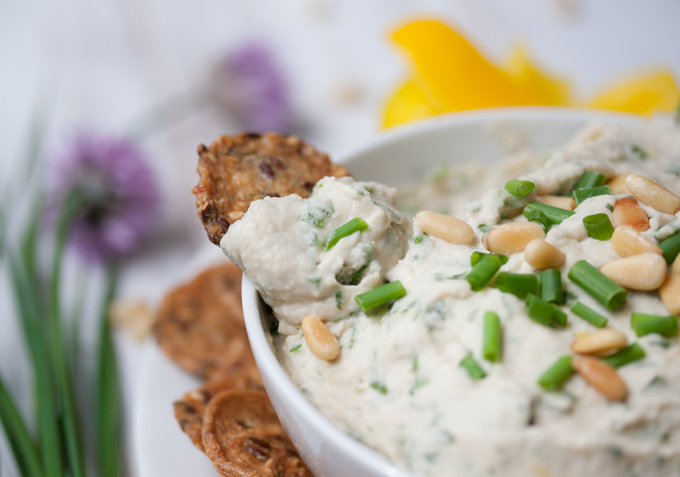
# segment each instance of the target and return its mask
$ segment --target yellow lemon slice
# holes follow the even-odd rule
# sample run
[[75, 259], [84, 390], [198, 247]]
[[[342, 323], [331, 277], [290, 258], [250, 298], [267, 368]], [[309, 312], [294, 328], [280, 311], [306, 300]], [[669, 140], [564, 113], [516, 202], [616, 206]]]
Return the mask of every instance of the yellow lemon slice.
[[533, 95], [540, 99], [541, 103], [547, 105], [569, 105], [570, 87], [569, 83], [559, 78], [550, 75], [538, 68], [530, 59], [525, 45], [516, 45], [510, 55], [509, 60], [505, 68], [506, 73], [510, 76], [517, 86], [529, 92]]
[[401, 86], [387, 103], [383, 119], [383, 127], [386, 128], [411, 121], [435, 115], [441, 112], [431, 104], [423, 90], [413, 80], [409, 80]]
[[656, 111], [667, 112], [675, 111], [680, 101], [680, 92], [672, 73], [667, 70], [663, 69], [649, 72], [622, 80], [608, 87], [587, 105], [592, 108], [615, 110], [645, 115], [649, 115]]

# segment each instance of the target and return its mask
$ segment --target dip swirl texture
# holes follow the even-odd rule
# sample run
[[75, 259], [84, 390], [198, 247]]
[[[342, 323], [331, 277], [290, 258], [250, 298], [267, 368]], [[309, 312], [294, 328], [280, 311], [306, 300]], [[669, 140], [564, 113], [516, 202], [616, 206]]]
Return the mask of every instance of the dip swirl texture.
[[[476, 232], [471, 244], [457, 245], [424, 233], [420, 221], [412, 223], [395, 206], [395, 190], [379, 184], [332, 178], [321, 179], [309, 200], [294, 196], [254, 201], [242, 220], [232, 225], [220, 244], [227, 255], [247, 273], [280, 322], [272, 339], [274, 350], [287, 373], [314, 405], [346, 432], [419, 476], [540, 476], [547, 477], [680, 476], [680, 359], [677, 336], [666, 337], [654, 332], [638, 338], [630, 323], [632, 312], [663, 316], [670, 314], [657, 292], [629, 291], [625, 305], [611, 312], [567, 277], [572, 266], [582, 259], [596, 267], [620, 258], [609, 241], [590, 238], [582, 218], [601, 213], [611, 219], [614, 204], [630, 194], [599, 195], [583, 201], [572, 216], [551, 228], [544, 239], [567, 257], [559, 270], [568, 305], [559, 307], [568, 317], [567, 327], [545, 327], [529, 319], [524, 299], [490, 285], [474, 293], [465, 277], [470, 270], [473, 251], [488, 253], [481, 243], [483, 232], [501, 223], [526, 221], [521, 210], [538, 196], [568, 194], [585, 171], [599, 172], [609, 179], [621, 174], [638, 173], [654, 180], [675, 192], [680, 192], [680, 131], [669, 122], [633, 127], [593, 125], [565, 147], [553, 153], [542, 167], [519, 178], [535, 183], [535, 191], [520, 198], [501, 188], [491, 189], [453, 214], [466, 220]], [[645, 350], [646, 356], [616, 370], [629, 389], [625, 402], [610, 401], [576, 374], [556, 392], [545, 392], [536, 381], [560, 357], [569, 354], [576, 336], [597, 329], [569, 310], [576, 300], [608, 319], [608, 325]], [[328, 363], [310, 352], [301, 329], [302, 318], [310, 315], [322, 319], [341, 344], [341, 356]], [[408, 294], [388, 306], [363, 312], [354, 298], [387, 282], [400, 281]], [[490, 311], [499, 317], [504, 334], [501, 362], [485, 361], [482, 352], [484, 314]], [[642, 203], [651, 227], [641, 234], [658, 244], [680, 230], [680, 214], [664, 214]], [[359, 216], [369, 227], [343, 238], [327, 251], [328, 236], [336, 229]], [[499, 272], [537, 274], [521, 252], [510, 255]], [[474, 381], [459, 363], [470, 354], [484, 370], [487, 377]], [[419, 196], [421, 208], [428, 208], [427, 190]]]

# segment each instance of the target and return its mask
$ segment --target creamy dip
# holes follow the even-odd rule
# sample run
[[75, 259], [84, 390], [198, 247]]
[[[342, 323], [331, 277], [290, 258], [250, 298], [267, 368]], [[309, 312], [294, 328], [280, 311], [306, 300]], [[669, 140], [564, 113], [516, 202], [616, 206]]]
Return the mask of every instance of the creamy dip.
[[[592, 125], [570, 144], [548, 156], [526, 155], [519, 159], [520, 167], [545, 163], [520, 177], [535, 183], [536, 189], [525, 197], [516, 197], [501, 188], [506, 178], [489, 172], [469, 169], [466, 178], [483, 177], [488, 190], [465, 206], [460, 198], [476, 188], [472, 179], [452, 188], [457, 176], [449, 171], [434, 188], [423, 191], [408, 190], [400, 202], [410, 207], [448, 212], [468, 222], [476, 233], [471, 245], [455, 245], [423, 232], [419, 221], [412, 222], [395, 206], [396, 191], [380, 184], [333, 178], [321, 179], [309, 200], [297, 196], [254, 201], [244, 218], [232, 225], [220, 244], [227, 255], [245, 271], [279, 320], [271, 341], [280, 362], [308, 399], [343, 430], [418, 476], [537, 476], [541, 477], [680, 476], [680, 360], [677, 337], [667, 338], [655, 333], [638, 338], [631, 326], [631, 312], [669, 316], [657, 292], [629, 292], [625, 305], [615, 311], [608, 310], [566, 276], [579, 259], [598, 267], [619, 257], [609, 241], [590, 239], [581, 219], [592, 214], [610, 214], [613, 205], [627, 194], [600, 195], [583, 201], [575, 210], [575, 214], [549, 230], [545, 239], [567, 256], [560, 274], [568, 302], [559, 308], [569, 317], [565, 328], [548, 328], [528, 319], [526, 301], [489, 285], [475, 293], [464, 278], [471, 269], [470, 257], [476, 251], [487, 252], [481, 244], [482, 233], [501, 223], [526, 220], [520, 210], [542, 194], [568, 194], [585, 171], [596, 171], [610, 178], [623, 173], [640, 173], [680, 193], [680, 131], [669, 122], [633, 127]], [[576, 300], [609, 319], [608, 327], [624, 332], [630, 343], [639, 343], [647, 357], [617, 369], [630, 393], [624, 402], [610, 402], [576, 374], [557, 392], [545, 392], [536, 381], [559, 357], [569, 354], [576, 335], [597, 329], [569, 310]], [[301, 330], [301, 320], [309, 314], [323, 320], [342, 346], [340, 357], [328, 363], [310, 352]], [[364, 313], [354, 297], [388, 282], [401, 281], [407, 294], [387, 307]], [[483, 318], [488, 310], [499, 315], [503, 332], [502, 360], [494, 364], [482, 356]], [[643, 235], [658, 243], [680, 229], [680, 215], [667, 215], [643, 205], [652, 225]], [[339, 240], [329, 251], [325, 245], [331, 232], [355, 217], [361, 217], [369, 227]], [[537, 273], [520, 252], [510, 256], [500, 271], [529, 274]], [[475, 382], [459, 362], [470, 354], [488, 375]]]

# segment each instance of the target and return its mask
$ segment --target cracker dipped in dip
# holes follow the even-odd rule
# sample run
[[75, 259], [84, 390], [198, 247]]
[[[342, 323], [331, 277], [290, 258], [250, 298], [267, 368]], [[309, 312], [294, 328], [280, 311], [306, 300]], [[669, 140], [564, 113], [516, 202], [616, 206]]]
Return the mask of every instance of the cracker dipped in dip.
[[680, 176], [680, 130], [669, 122], [640, 126], [593, 126], [565, 147], [554, 152], [542, 166], [474, 197], [463, 209], [452, 207], [449, 216], [429, 211], [426, 192], [420, 199], [421, 209], [411, 221], [396, 205], [396, 191], [381, 184], [327, 176], [316, 183], [310, 196], [267, 197], [253, 202], [241, 219], [231, 224], [219, 243], [224, 251], [251, 279], [279, 321], [271, 340], [281, 364], [308, 399], [343, 430], [417, 475], [432, 476], [680, 476], [680, 362], [677, 315], [680, 311]]

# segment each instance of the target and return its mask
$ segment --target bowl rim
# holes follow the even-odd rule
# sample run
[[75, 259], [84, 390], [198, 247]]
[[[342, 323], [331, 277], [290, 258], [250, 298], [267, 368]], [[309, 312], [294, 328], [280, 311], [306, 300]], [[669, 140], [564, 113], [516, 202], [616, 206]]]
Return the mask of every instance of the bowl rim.
[[[295, 414], [307, 415], [307, 421], [317, 432], [345, 449], [375, 471], [387, 476], [410, 477], [414, 475], [390, 462], [386, 457], [364, 444], [352, 438], [333, 423], [307, 399], [293, 382], [277, 359], [271, 347], [261, 320], [258, 306], [259, 296], [252, 282], [243, 273], [242, 286], [242, 297], [244, 316], [248, 337], [257, 363], [268, 370], [267, 374], [274, 387], [281, 393], [281, 397], [293, 410]], [[354, 149], [343, 155], [336, 162], [346, 164], [362, 155], [370, 153], [396, 140], [406, 139], [429, 131], [449, 128], [458, 125], [491, 121], [520, 119], [531, 120], [581, 120], [585, 123], [596, 119], [610, 123], [627, 124], [644, 123], [644, 118], [633, 114], [575, 108], [553, 107], [513, 107], [511, 108], [494, 108], [445, 114], [395, 127], [381, 133], [365, 144]]]

